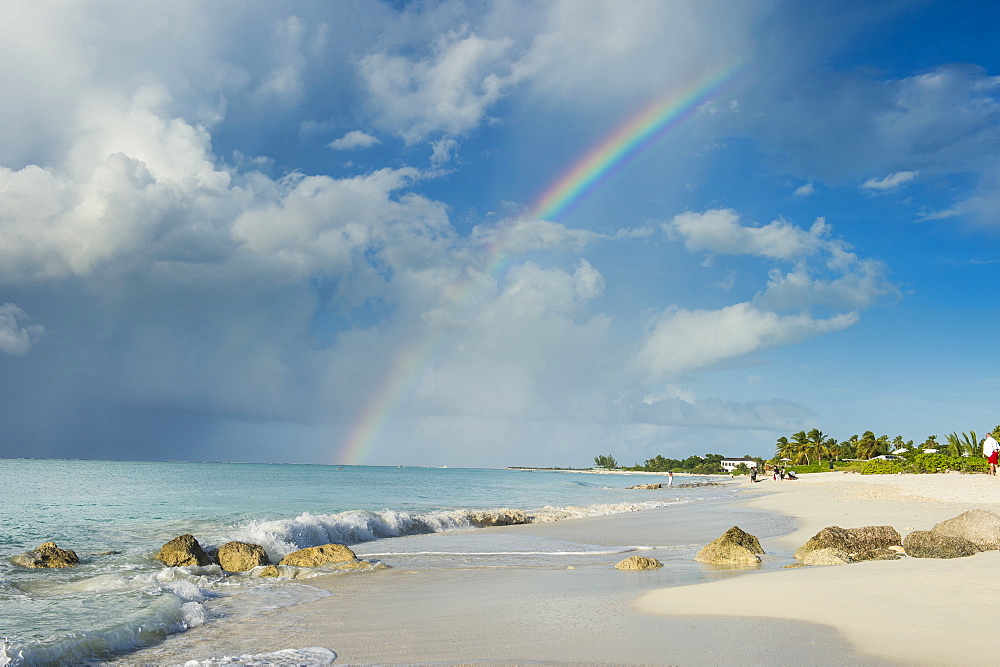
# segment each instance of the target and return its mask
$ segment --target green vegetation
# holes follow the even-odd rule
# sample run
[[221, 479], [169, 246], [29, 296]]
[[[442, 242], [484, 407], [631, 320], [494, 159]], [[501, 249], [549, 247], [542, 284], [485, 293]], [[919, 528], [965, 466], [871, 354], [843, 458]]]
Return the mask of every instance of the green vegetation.
[[659, 455], [642, 463], [625, 469], [633, 471], [658, 472], [683, 472], [697, 474], [720, 474], [724, 472], [721, 466], [721, 462], [724, 456], [720, 454], [707, 454], [703, 457], [695, 455], [681, 460], [665, 458]]
[[[939, 443], [935, 435], [928, 436], [921, 445], [915, 446], [913, 440], [905, 441], [901, 435], [891, 439], [888, 435], [877, 436], [871, 430], [839, 442], [816, 428], [808, 432], [800, 431], [788, 437], [777, 438], [775, 456], [771, 463], [778, 465], [784, 464], [797, 473], [822, 472], [832, 470], [851, 470], [866, 474], [931, 473], [952, 470], [964, 472], [988, 472], [988, 464], [981, 451], [982, 440], [975, 431], [947, 434], [945, 444]], [[876, 459], [886, 455], [889, 459]]]
[[614, 469], [618, 468], [617, 462], [611, 455], [599, 455], [594, 458], [596, 467], [608, 469]]

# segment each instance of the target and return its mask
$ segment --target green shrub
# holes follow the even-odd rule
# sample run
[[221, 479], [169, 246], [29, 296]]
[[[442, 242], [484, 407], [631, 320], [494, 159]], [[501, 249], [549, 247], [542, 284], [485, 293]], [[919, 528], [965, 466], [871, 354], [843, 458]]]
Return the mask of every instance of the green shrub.
[[972, 456], [968, 457], [963, 457], [959, 471], [967, 473], [987, 473], [989, 469], [989, 465], [986, 458]]
[[861, 467], [861, 474], [896, 474], [903, 471], [903, 466], [901, 462], [881, 459], [872, 459], [863, 463]]

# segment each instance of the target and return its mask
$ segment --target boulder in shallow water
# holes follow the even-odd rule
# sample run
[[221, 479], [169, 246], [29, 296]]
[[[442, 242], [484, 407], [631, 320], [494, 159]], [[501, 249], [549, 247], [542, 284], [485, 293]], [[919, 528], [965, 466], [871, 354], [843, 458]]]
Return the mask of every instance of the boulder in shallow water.
[[699, 562], [724, 565], [758, 565], [761, 561], [757, 554], [765, 554], [756, 537], [747, 533], [738, 527], [734, 526], [728, 530], [721, 536], [702, 549], [695, 558]]
[[217, 556], [220, 566], [225, 570], [231, 572], [244, 572], [258, 566], [269, 564], [269, 559], [263, 547], [256, 544], [234, 541], [222, 545], [218, 550]]
[[620, 570], [644, 570], [655, 569], [663, 567], [662, 563], [656, 559], [637, 555], [633, 555], [618, 562], [615, 567]]
[[204, 566], [213, 564], [213, 560], [202, 548], [196, 539], [191, 534], [185, 534], [177, 537], [164, 544], [154, 558], [162, 562], [169, 567]]
[[71, 567], [79, 563], [79, 558], [74, 551], [61, 549], [53, 542], [46, 542], [32, 551], [13, 557], [12, 561], [17, 565], [28, 568], [64, 568]]
[[319, 546], [305, 548], [289, 554], [280, 561], [278, 565], [284, 565], [302, 567], [315, 567], [328, 564], [354, 562], [358, 560], [355, 553], [345, 545], [339, 544], [328, 544]]
[[996, 550], [1000, 549], [1000, 516], [992, 512], [980, 509], [972, 509], [953, 518], [940, 522], [932, 527], [930, 532], [940, 535], [959, 537], [974, 543], [980, 551]]
[[907, 535], [903, 542], [903, 547], [907, 556], [919, 558], [955, 558], [972, 556], [980, 551], [976, 544], [962, 537], [938, 534], [932, 531], [914, 531]]
[[892, 548], [902, 545], [901, 536], [892, 526], [870, 526], [846, 529], [834, 525], [823, 529], [795, 552], [795, 557], [808, 564], [838, 564], [870, 560], [890, 560], [899, 558], [900, 554]]
[[629, 490], [633, 489], [648, 490], [654, 490], [662, 488], [662, 484], [658, 483], [650, 483], [648, 484], [641, 484], [633, 486], [625, 487]]
[[522, 510], [503, 508], [503, 509], [480, 511], [474, 510], [468, 513], [470, 523], [475, 526], [480, 527], [485, 527], [517, 525], [530, 523], [532, 517]]

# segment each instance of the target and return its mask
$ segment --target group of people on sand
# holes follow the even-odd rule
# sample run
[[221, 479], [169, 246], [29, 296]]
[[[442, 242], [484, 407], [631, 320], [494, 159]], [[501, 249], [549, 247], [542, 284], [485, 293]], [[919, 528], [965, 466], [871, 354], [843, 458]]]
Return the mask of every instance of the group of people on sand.
[[[767, 466], [772, 472], [773, 480], [776, 481], [780, 479], [783, 480], [797, 480], [797, 477], [794, 471], [788, 470], [784, 467], [776, 467]], [[756, 483], [758, 480], [757, 468], [753, 466], [750, 470], [750, 477], [751, 483]]]

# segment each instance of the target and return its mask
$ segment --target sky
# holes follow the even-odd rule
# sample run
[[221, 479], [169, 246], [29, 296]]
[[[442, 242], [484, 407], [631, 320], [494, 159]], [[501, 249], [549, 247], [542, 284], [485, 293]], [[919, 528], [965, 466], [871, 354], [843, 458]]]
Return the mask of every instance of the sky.
[[585, 0], [440, 2], [98, 2], [4, 2], [0, 24], [0, 456], [480, 467], [529, 466], [585, 467], [604, 454], [627, 466], [654, 457], [773, 455], [776, 438], [816, 427], [840, 441], [867, 430], [914, 440], [972, 430], [981, 433], [999, 423], [1000, 239], [1000, 6], [993, 2]]

